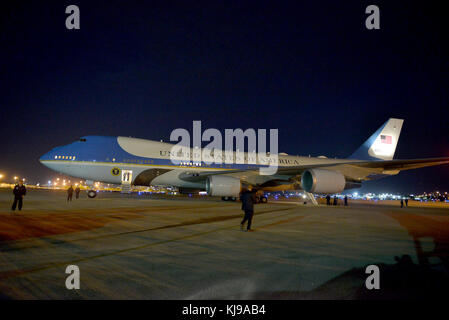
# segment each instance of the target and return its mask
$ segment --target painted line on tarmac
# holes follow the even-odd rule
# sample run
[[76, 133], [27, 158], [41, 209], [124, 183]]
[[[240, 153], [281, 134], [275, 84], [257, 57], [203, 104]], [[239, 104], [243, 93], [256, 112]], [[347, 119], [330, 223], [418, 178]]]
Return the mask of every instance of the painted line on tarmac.
[[[154, 246], [178, 241], [197, 237], [213, 233], [219, 231], [236, 228], [235, 224], [230, 226], [224, 227], [193, 234], [172, 239], [164, 240], [130, 248], [122, 249], [110, 252], [82, 258], [76, 259], [70, 261], [60, 262], [55, 262], [46, 264], [36, 267], [26, 269], [16, 270], [12, 270], [0, 272], [0, 279], [6, 279], [18, 276], [29, 273], [32, 273], [62, 266], [79, 263], [95, 259], [124, 253], [136, 250], [140, 250], [146, 248]], [[295, 208], [284, 208], [286, 209], [270, 210], [266, 211], [256, 214], [259, 215], [269, 213], [273, 213], [281, 211], [289, 211]], [[279, 218], [290, 214], [292, 213], [284, 213], [284, 214], [275, 216], [274, 218]], [[238, 217], [242, 217], [241, 213]]]
[[56, 214], [60, 213], [61, 215], [78, 214], [87, 214], [93, 211], [96, 213], [119, 213], [126, 208], [134, 213], [138, 213], [147, 211], [162, 210], [160, 211], [173, 210], [178, 210], [180, 209], [187, 210], [205, 208], [223, 208], [231, 206], [227, 205], [222, 206], [216, 205], [201, 206], [189, 207], [188, 208], [180, 206], [137, 206], [126, 206], [118, 208], [117, 207], [111, 208], [77, 208], [73, 210], [68, 211], [67, 209], [51, 209], [29, 210], [25, 210], [20, 213], [15, 214], [8, 211], [0, 212], [0, 220], [3, 214], [8, 217], [14, 215], [18, 217], [36, 217], [37, 214], [42, 214], [44, 210], [46, 214]]
[[[242, 217], [242, 213], [239, 214], [207, 218], [203, 218], [191, 221], [156, 227], [109, 234], [68, 240], [56, 239], [52, 239], [50, 236], [46, 237], [35, 237], [27, 239], [22, 239], [0, 242], [0, 247], [3, 252], [18, 251], [25, 249], [36, 248], [41, 247], [38, 245], [33, 245], [25, 246], [27, 245], [16, 246], [31, 241], [36, 241], [36, 239], [51, 239], [51, 245], [74, 243], [80, 241], [87, 241], [132, 234], [173, 228], [194, 225], [224, 221]], [[204, 209], [217, 208], [223, 208], [221, 207], [213, 206], [211, 207], [195, 207], [187, 208], [194, 210], [204, 208]], [[271, 212], [274, 210], [266, 210], [261, 212], [255, 213], [255, 215], [259, 215]], [[275, 211], [289, 210], [293, 208], [283, 208]], [[181, 210], [179, 209], [188, 210], [184, 208], [176, 208], [173, 210]], [[131, 213], [144, 213], [139, 210], [136, 212]], [[12, 245], [13, 247], [7, 248]], [[57, 236], [56, 234], [51, 236]]]

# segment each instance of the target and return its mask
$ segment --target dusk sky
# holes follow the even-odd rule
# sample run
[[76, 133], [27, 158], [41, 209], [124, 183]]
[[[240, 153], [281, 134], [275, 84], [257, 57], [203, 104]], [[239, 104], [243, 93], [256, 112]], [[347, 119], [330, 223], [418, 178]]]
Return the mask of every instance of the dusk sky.
[[[449, 156], [449, 117], [447, 28], [446, 13], [436, 2], [362, 1], [119, 1], [21, 1], [2, 7], [0, 23], [1, 56], [0, 89], [1, 144], [0, 171], [9, 178], [13, 175], [23, 176], [34, 182], [44, 182], [57, 175], [39, 163], [39, 157], [56, 146], [67, 144], [85, 135], [127, 136], [168, 141], [172, 130], [178, 128], [191, 129], [193, 120], [202, 120], [203, 129], [250, 128], [279, 128], [279, 151], [295, 155], [307, 155], [345, 158], [355, 150], [390, 117], [405, 119], [395, 157], [401, 159]], [[449, 191], [449, 165], [401, 172], [398, 176], [366, 183], [361, 191], [381, 191], [411, 193], [436, 190]], [[65, 7], [71, 4], [80, 6], [81, 30], [67, 30]], [[380, 7], [380, 30], [367, 30], [365, 8], [372, 3]]]

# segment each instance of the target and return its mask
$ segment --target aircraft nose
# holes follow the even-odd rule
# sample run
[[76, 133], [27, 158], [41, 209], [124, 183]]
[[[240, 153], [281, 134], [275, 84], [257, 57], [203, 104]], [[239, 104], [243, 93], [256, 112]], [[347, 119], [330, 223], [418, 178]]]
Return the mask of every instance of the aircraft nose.
[[51, 153], [53, 152], [48, 152], [44, 154], [39, 158], [40, 163], [41, 162], [45, 161], [47, 160], [51, 160], [55, 158], [51, 156]]
[[54, 149], [53, 149], [42, 155], [39, 159], [40, 163], [46, 167], [52, 170], [59, 172], [64, 172], [64, 167], [58, 160], [62, 157], [61, 154], [63, 154], [63, 147], [58, 147]]
[[[58, 151], [62, 151], [61, 150], [62, 147], [57, 147], [53, 149], [42, 155], [39, 159], [40, 162], [51, 160], [53, 160], [57, 159]], [[59, 153], [60, 155], [60, 152]]]

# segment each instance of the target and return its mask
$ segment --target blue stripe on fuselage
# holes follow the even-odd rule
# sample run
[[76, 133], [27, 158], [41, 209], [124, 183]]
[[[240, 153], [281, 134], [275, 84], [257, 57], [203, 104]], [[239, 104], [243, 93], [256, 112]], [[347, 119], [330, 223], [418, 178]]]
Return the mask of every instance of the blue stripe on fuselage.
[[[216, 163], [207, 164], [201, 161], [201, 166], [191, 165], [175, 165], [170, 159], [150, 158], [132, 155], [121, 148], [117, 141], [117, 137], [107, 136], [85, 136], [79, 140], [67, 145], [55, 148], [42, 156], [39, 160], [44, 161], [57, 160], [95, 162], [106, 162], [121, 164], [142, 164], [168, 166], [172, 166], [186, 168], [208, 168], [231, 169], [254, 169], [268, 166], [257, 164], [214, 164]], [[72, 157], [72, 159], [65, 159], [58, 158], [59, 156], [68, 157]]]

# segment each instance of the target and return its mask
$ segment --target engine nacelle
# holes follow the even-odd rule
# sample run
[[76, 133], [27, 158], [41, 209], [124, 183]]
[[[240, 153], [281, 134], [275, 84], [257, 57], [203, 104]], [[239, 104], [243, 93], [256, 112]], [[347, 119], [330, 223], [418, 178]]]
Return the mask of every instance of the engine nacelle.
[[241, 180], [233, 177], [217, 175], [213, 175], [208, 178], [206, 182], [206, 190], [208, 195], [215, 196], [220, 196], [237, 197], [241, 190]]
[[304, 172], [301, 177], [301, 184], [302, 188], [307, 192], [314, 193], [338, 193], [342, 192], [345, 188], [346, 180], [343, 174], [338, 172], [329, 170], [321, 169], [309, 169]]

